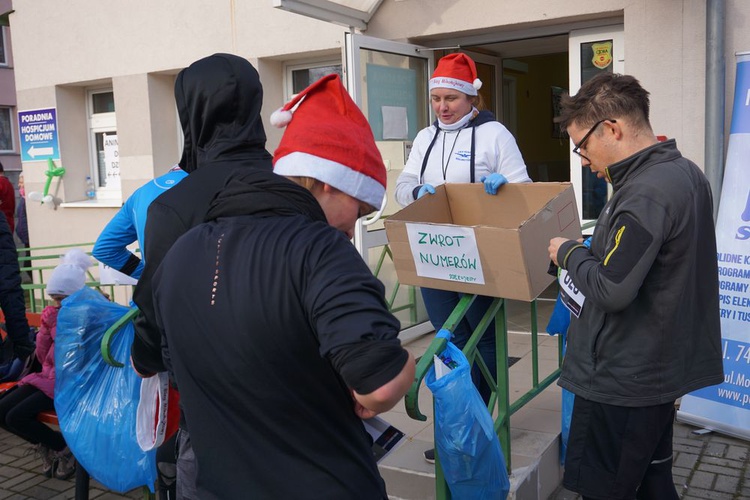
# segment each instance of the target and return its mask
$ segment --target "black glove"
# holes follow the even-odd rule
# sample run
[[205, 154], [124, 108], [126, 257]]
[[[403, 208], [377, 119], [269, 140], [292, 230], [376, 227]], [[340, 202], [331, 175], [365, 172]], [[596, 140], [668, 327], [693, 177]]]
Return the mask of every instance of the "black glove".
[[24, 360], [34, 353], [35, 349], [35, 344], [29, 340], [25, 340], [21, 341], [13, 341], [13, 348], [14, 356], [19, 359]]

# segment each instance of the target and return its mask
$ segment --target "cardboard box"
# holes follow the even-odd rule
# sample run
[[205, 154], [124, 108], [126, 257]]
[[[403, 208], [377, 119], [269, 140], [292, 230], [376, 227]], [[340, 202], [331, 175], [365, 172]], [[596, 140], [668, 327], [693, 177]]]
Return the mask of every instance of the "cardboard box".
[[548, 247], [550, 238], [559, 236], [575, 239], [581, 238], [581, 229], [573, 188], [570, 183], [542, 183], [510, 184], [502, 186], [496, 196], [485, 194], [483, 184], [448, 184], [437, 187], [434, 195], [425, 196], [388, 218], [385, 226], [399, 282], [404, 284], [527, 301], [533, 300], [555, 279], [548, 273], [549, 263]]

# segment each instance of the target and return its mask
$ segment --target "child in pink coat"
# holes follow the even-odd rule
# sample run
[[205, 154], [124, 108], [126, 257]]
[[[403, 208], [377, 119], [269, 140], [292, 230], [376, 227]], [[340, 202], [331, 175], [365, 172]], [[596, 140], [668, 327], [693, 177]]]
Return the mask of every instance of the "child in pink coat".
[[61, 259], [61, 264], [55, 268], [47, 284], [47, 293], [54, 303], [43, 310], [41, 317], [41, 325], [36, 337], [36, 356], [42, 367], [40, 372], [31, 373], [22, 378], [16, 387], [7, 392], [0, 400], [0, 426], [35, 445], [36, 450], [42, 459], [43, 474], [47, 477], [55, 477], [63, 480], [71, 477], [75, 471], [75, 460], [61, 433], [38, 421], [37, 416], [40, 412], [54, 410], [55, 361], [54, 344], [56, 333], [57, 316], [63, 299], [82, 288], [86, 278], [85, 273], [92, 260], [81, 249], [71, 249]]

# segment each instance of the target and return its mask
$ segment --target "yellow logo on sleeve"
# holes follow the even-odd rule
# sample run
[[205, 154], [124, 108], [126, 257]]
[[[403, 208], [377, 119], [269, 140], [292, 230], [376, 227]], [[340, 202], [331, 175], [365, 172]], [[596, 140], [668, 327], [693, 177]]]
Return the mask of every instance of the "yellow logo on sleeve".
[[607, 265], [610, 258], [612, 256], [619, 246], [622, 235], [623, 234], [625, 230], [625, 226], [623, 225], [617, 232], [615, 236], [615, 244], [611, 251], [608, 253], [604, 261], [603, 265], [605, 266]]

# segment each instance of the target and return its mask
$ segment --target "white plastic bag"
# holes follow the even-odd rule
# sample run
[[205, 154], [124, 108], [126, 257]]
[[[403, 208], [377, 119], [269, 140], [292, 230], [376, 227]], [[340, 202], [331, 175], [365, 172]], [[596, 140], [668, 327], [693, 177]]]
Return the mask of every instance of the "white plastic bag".
[[167, 373], [161, 372], [143, 380], [141, 385], [140, 394], [136, 417], [136, 435], [139, 445], [143, 451], [148, 451], [156, 448], [164, 442], [167, 424], [167, 413], [169, 402], [169, 381]]

